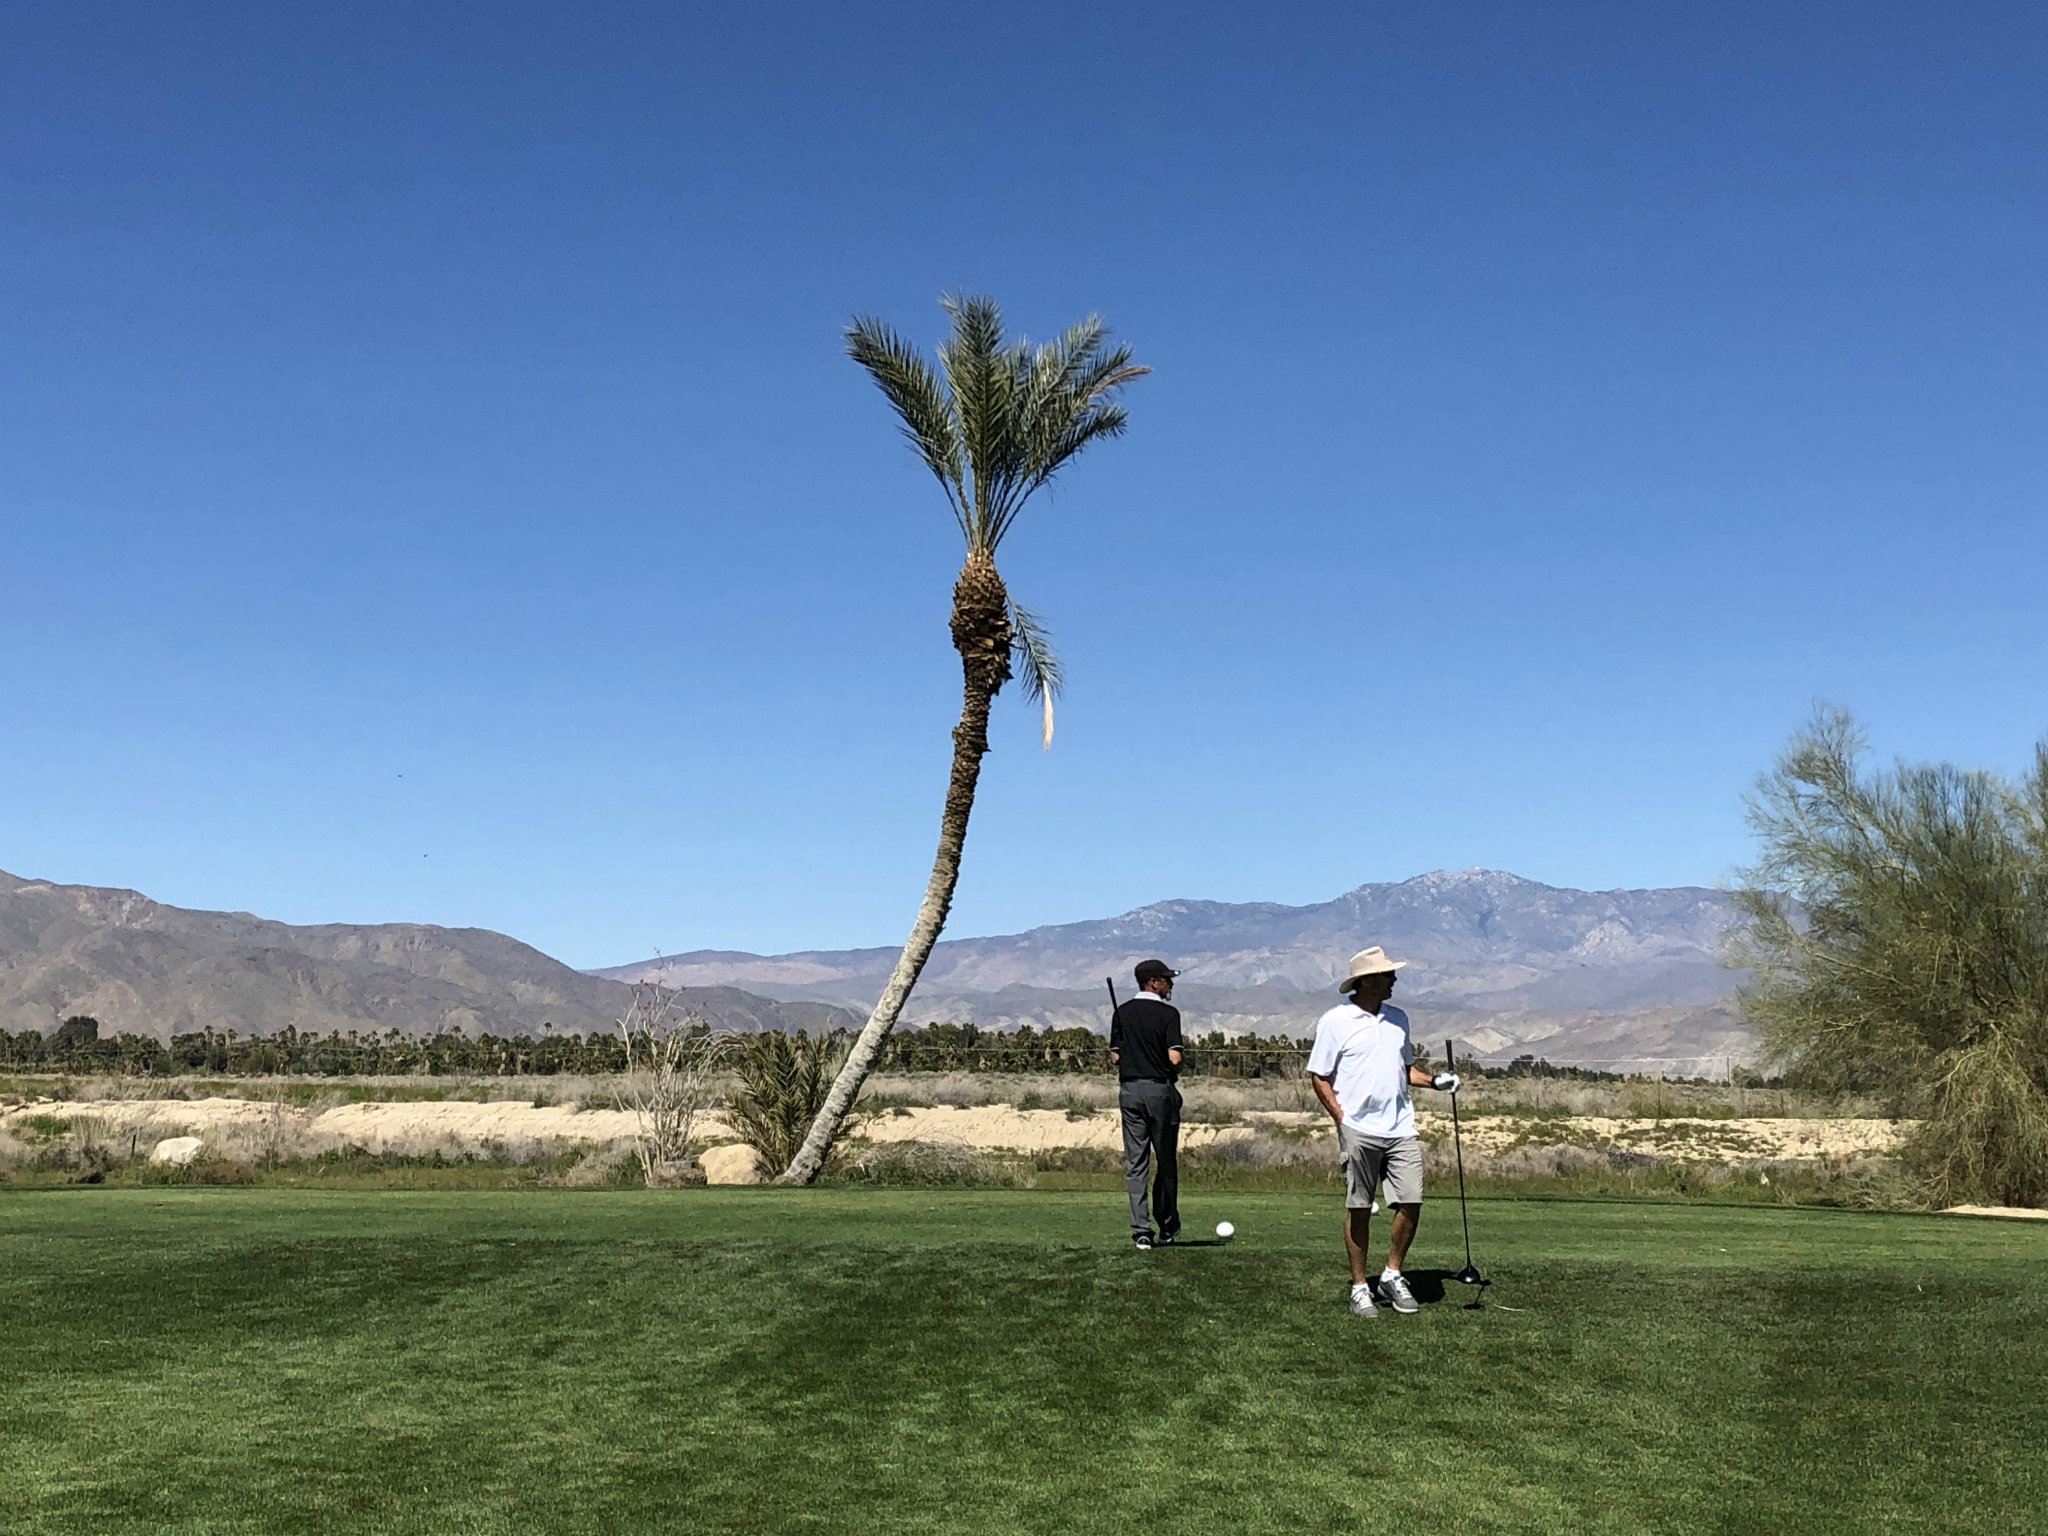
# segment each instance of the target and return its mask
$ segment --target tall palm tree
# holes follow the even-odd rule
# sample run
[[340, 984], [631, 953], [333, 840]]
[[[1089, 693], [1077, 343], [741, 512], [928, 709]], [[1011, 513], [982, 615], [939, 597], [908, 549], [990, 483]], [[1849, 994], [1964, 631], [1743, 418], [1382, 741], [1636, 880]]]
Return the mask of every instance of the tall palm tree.
[[947, 296], [940, 301], [953, 322], [951, 336], [939, 346], [937, 369], [906, 339], [875, 318], [858, 318], [846, 333], [847, 351], [873, 378], [899, 417], [905, 438], [940, 483], [965, 543], [965, 560], [955, 583], [950, 628], [963, 667], [963, 699], [934, 863], [917, 917], [887, 984], [782, 1182], [802, 1184], [814, 1180], [883, 1043], [894, 1026], [944, 926], [955, 890], [995, 696], [1014, 675], [1042, 710], [1042, 744], [1049, 749], [1061, 672], [1041, 621], [1013, 600], [995, 565], [996, 551], [1028, 499], [1089, 444], [1122, 434], [1128, 415], [1117, 397], [1123, 385], [1150, 371], [1133, 363], [1128, 346], [1111, 344], [1108, 328], [1092, 314], [1043, 346], [1005, 339], [1001, 310], [985, 297]]

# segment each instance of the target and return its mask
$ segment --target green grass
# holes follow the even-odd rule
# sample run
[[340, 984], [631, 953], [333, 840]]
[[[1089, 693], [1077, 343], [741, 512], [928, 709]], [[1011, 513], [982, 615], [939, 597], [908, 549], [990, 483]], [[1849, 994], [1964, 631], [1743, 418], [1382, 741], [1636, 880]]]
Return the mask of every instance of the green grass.
[[1410, 1267], [1427, 1302], [1420, 1316], [1364, 1322], [1346, 1314], [1335, 1201], [1316, 1194], [1201, 1195], [1190, 1219], [1237, 1221], [1237, 1243], [1129, 1253], [1115, 1196], [1027, 1191], [330, 1192], [269, 1189], [71, 1190], [0, 1194], [0, 1530], [96, 1532], [999, 1532], [2016, 1532], [2047, 1507], [2048, 1232], [2028, 1224], [1790, 1209], [1489, 1200], [1472, 1208], [1480, 1258], [1495, 1277], [1480, 1311], [1440, 1272], [1457, 1264], [1455, 1206], [1434, 1204]]

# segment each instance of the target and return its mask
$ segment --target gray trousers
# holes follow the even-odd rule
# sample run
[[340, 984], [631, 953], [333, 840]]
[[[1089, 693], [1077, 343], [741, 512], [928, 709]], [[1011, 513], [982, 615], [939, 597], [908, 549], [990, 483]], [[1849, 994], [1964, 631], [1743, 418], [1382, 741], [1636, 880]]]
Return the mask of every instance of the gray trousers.
[[1153, 1192], [1160, 1235], [1170, 1237], [1179, 1231], [1180, 1221], [1177, 1204], [1177, 1151], [1182, 1101], [1174, 1084], [1153, 1080], [1134, 1080], [1121, 1083], [1119, 1098], [1131, 1227], [1134, 1233], [1152, 1231], [1152, 1213], [1148, 1208], [1148, 1172], [1156, 1172]]

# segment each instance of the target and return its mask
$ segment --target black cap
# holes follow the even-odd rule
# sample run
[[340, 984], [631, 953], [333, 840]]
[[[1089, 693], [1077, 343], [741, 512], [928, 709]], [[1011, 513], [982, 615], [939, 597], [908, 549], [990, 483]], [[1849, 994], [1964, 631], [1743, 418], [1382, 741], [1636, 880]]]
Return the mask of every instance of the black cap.
[[1171, 979], [1180, 974], [1161, 961], [1156, 959], [1149, 959], [1138, 964], [1134, 970], [1134, 977], [1140, 988], [1149, 981], [1157, 979]]

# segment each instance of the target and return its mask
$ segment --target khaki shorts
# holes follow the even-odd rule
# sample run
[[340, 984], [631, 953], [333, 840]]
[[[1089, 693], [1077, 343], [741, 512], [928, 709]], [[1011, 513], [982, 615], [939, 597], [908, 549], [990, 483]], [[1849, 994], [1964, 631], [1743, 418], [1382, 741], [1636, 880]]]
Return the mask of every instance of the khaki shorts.
[[1363, 1135], [1341, 1125], [1338, 1129], [1340, 1160], [1345, 1175], [1347, 1208], [1362, 1209], [1371, 1207], [1377, 1191], [1384, 1180], [1387, 1205], [1418, 1204], [1422, 1201], [1422, 1152], [1418, 1137], [1386, 1138]]

